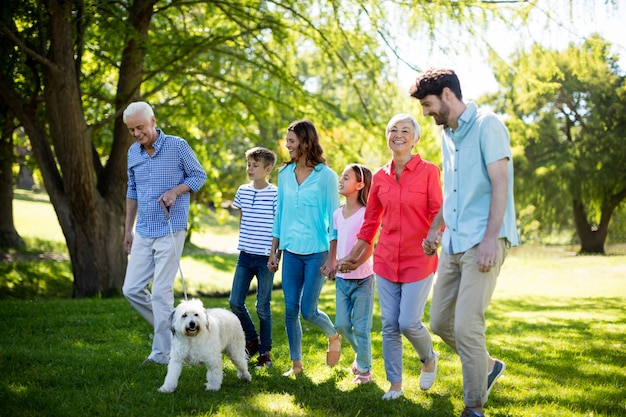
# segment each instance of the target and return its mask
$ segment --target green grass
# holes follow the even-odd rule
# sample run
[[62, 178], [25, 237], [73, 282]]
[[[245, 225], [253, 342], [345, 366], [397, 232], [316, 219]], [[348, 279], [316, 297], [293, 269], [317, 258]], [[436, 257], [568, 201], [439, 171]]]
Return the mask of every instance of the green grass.
[[[345, 343], [341, 363], [333, 369], [324, 365], [326, 342], [322, 332], [303, 321], [305, 373], [294, 380], [280, 376], [290, 365], [284, 325], [284, 302], [281, 291], [274, 291], [273, 368], [260, 371], [251, 370], [254, 379], [248, 384], [238, 381], [234, 367], [226, 360], [223, 389], [217, 393], [204, 391], [204, 369], [199, 366], [186, 366], [175, 394], [156, 393], [166, 373], [165, 367], [141, 367], [141, 362], [149, 352], [151, 328], [122, 298], [79, 300], [47, 298], [44, 288], [37, 297], [25, 301], [6, 297], [0, 301], [0, 415], [13, 416], [323, 416], [458, 416], [462, 409], [461, 366], [457, 356], [435, 336], [435, 348], [441, 353], [438, 380], [427, 394], [418, 390], [419, 363], [406, 342], [404, 356], [404, 398], [390, 402], [380, 400], [387, 388], [382, 357], [379, 310], [376, 305], [373, 331], [374, 375], [372, 384], [353, 387], [348, 369], [353, 357]], [[488, 337], [490, 353], [504, 360], [508, 368], [492, 392], [486, 408], [489, 417], [574, 416], [622, 416], [626, 414], [626, 313], [623, 306], [626, 296], [626, 247], [610, 247], [611, 256], [574, 256], [571, 247], [523, 247], [512, 250], [503, 267], [496, 292], [488, 312]], [[218, 288], [229, 288], [235, 256], [223, 253], [233, 239], [237, 224], [223, 227], [214, 225], [191, 240], [183, 267], [191, 296], [219, 281]], [[334, 318], [334, 286], [327, 282], [320, 298], [320, 307]], [[228, 307], [226, 298], [201, 297], [207, 306]], [[55, 250], [54, 239], [40, 241]], [[248, 297], [248, 308], [254, 311], [254, 297]], [[20, 230], [27, 239], [36, 239]]]
[[[20, 190], [16, 190], [14, 201], [14, 219], [17, 231], [26, 242], [27, 249], [9, 251], [5, 258], [5, 262], [0, 262], [0, 299], [16, 298], [25, 299], [70, 297], [72, 293], [72, 278], [71, 265], [65, 241], [55, 213], [46, 194]], [[230, 290], [233, 273], [237, 260], [237, 247], [238, 219], [232, 216], [224, 223], [218, 223], [215, 216], [209, 213], [201, 218], [200, 232], [192, 234], [191, 241], [186, 244], [181, 261], [181, 267], [187, 288], [189, 293], [211, 296], [219, 296]], [[182, 284], [179, 273], [175, 288], [177, 294], [182, 294]], [[277, 276], [277, 282], [280, 281], [280, 272]]]

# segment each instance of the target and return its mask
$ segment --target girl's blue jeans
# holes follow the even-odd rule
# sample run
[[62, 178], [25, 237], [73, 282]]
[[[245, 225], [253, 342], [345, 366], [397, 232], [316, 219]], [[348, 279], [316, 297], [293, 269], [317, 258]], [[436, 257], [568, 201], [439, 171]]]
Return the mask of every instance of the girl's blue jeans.
[[374, 299], [375, 277], [372, 275], [362, 279], [350, 279], [336, 278], [336, 311], [335, 326], [337, 330], [350, 344], [356, 353], [356, 361], [358, 372], [367, 373], [371, 371], [372, 363], [372, 357], [371, 334]]

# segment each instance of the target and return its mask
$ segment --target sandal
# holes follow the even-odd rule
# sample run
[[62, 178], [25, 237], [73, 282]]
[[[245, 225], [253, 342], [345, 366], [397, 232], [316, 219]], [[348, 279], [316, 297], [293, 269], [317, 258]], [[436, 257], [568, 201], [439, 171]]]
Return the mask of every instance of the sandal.
[[326, 360], [326, 364], [331, 367], [336, 365], [340, 358], [340, 353], [342, 336], [337, 333], [330, 337], [328, 343], [328, 347]]
[[357, 365], [358, 367], [356, 359], [352, 364], [351, 367], [351, 371], [353, 375], [359, 375], [359, 372], [357, 367]]
[[371, 373], [367, 372], [369, 373], [363, 374], [357, 374], [353, 380], [352, 382], [353, 384], [362, 385], [371, 382]]
[[292, 366], [292, 368], [286, 372], [282, 374], [282, 376], [289, 377], [294, 377], [299, 374], [303, 372], [303, 368], [298, 366]]

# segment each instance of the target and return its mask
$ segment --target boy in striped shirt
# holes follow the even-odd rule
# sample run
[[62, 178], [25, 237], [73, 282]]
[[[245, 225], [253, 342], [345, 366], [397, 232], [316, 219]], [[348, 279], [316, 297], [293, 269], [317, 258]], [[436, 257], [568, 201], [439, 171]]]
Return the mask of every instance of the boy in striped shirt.
[[[248, 177], [252, 182], [239, 186], [232, 206], [240, 209], [240, 229], [238, 246], [239, 254], [229, 301], [231, 309], [240, 319], [246, 338], [246, 350], [250, 359], [258, 353], [260, 354], [256, 364], [257, 368], [272, 366], [270, 353], [272, 342], [271, 332], [272, 326], [272, 317], [270, 304], [272, 295], [274, 273], [267, 268], [272, 242], [272, 229], [277, 203], [277, 187], [267, 181], [276, 161], [276, 155], [266, 148], [256, 147], [246, 151]], [[257, 276], [257, 292], [256, 309], [260, 327], [258, 334], [245, 303], [252, 279]]]

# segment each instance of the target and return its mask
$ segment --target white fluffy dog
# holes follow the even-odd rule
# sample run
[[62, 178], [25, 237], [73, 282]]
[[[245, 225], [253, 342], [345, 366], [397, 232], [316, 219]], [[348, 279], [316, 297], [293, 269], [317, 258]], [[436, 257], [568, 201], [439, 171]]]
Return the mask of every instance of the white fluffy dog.
[[163, 384], [157, 391], [162, 392], [173, 392], [177, 387], [182, 368], [185, 363], [194, 364], [204, 364], [207, 369], [207, 376], [206, 389], [216, 391], [220, 389], [223, 380], [222, 359], [222, 351], [228, 356], [237, 368], [239, 378], [245, 381], [251, 381], [251, 376], [247, 367], [247, 357], [245, 349], [245, 336], [239, 320], [236, 315], [227, 310], [218, 308], [212, 309], [205, 309], [201, 301], [197, 299], [183, 301], [174, 310], [170, 318], [171, 328], [173, 334], [171, 350], [167, 373]]

